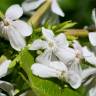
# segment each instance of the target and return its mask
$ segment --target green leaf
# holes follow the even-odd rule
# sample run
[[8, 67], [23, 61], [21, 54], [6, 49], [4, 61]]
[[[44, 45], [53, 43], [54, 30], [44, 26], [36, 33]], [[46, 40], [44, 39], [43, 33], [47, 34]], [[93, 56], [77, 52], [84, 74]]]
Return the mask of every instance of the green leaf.
[[9, 66], [10, 69], [14, 67], [16, 67], [14, 66], [18, 63], [16, 62], [19, 62], [20, 58], [20, 54], [18, 55], [17, 56], [14, 60], [13, 60]]
[[4, 12], [8, 9], [7, 8], [14, 4], [20, 4], [20, 3], [24, 1], [22, 0], [0, 0], [0, 10]]
[[32, 75], [31, 66], [34, 62], [34, 60], [32, 56], [27, 49], [25, 49], [21, 52], [20, 57], [20, 65], [26, 73], [28, 77], [30, 82], [32, 82]]
[[31, 88], [34, 89], [35, 89], [35, 91], [38, 95], [36, 96], [80, 96], [78, 92], [77, 91], [72, 89], [68, 87], [64, 87], [64, 83], [61, 83], [63, 82], [55, 78], [45, 79], [40, 78], [33, 75], [32, 76], [31, 66], [34, 62], [34, 60], [31, 54], [30, 53], [30, 52], [25, 49], [24, 49], [21, 54], [20, 63], [21, 67], [23, 68], [27, 75], [30, 82]]

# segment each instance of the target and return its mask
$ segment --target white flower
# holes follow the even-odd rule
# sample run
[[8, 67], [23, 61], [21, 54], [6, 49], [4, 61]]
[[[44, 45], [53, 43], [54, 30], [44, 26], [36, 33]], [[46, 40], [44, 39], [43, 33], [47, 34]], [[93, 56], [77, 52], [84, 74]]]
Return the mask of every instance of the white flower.
[[9, 65], [11, 62], [11, 60], [5, 60], [4, 62], [0, 64], [0, 78], [4, 77], [5, 76], [6, 76], [8, 69]]
[[[55, 37], [53, 32], [50, 30], [43, 28], [42, 27], [42, 31], [44, 38], [45, 36], [45, 40], [43, 40], [39, 39], [34, 41], [29, 48], [31, 50], [45, 49], [43, 54], [42, 54], [38, 57], [37, 58], [38, 61], [41, 62], [39, 61], [44, 61], [44, 58], [48, 58], [46, 59], [50, 61], [52, 59], [53, 59], [54, 56], [55, 60], [56, 60], [55, 56], [56, 58], [55, 54], [58, 50], [56, 49], [60, 48], [63, 49], [67, 47], [68, 47], [69, 44], [67, 40], [66, 41], [66, 36], [62, 33], [58, 35]], [[63, 52], [59, 53], [62, 54], [62, 53]]]
[[[83, 69], [82, 72], [82, 82], [86, 80], [86, 78], [90, 77], [92, 74], [94, 78], [94, 74], [96, 74], [96, 68], [88, 67], [90, 68]], [[91, 83], [89, 82], [89, 80], [87, 84]]]
[[84, 59], [89, 63], [96, 66], [96, 57], [94, 53], [92, 52], [91, 52], [86, 46], [82, 48], [83, 54]]
[[46, 78], [55, 77], [61, 80], [64, 80], [68, 83], [75, 89], [79, 88], [81, 84], [81, 77], [76, 73], [72, 70], [68, 70], [68, 69], [64, 63], [57, 61], [52, 61], [54, 62], [49, 62], [49, 64], [46, 64], [46, 62], [42, 64], [38, 63], [33, 64], [31, 68], [33, 74], [42, 78]]
[[[12, 84], [8, 82], [0, 80], [0, 89], [1, 89], [6, 92], [7, 92], [9, 96], [14, 96], [14, 89]], [[8, 96], [4, 94], [0, 92], [0, 96]]]
[[[96, 96], [96, 80], [95, 82], [96, 78], [96, 68], [95, 68], [89, 67], [91, 68], [87, 68], [82, 71], [82, 82], [86, 82], [84, 84], [85, 86], [89, 86], [88, 95], [89, 96]], [[89, 77], [90, 77], [90, 78], [89, 79]]]
[[87, 35], [89, 36], [89, 40], [92, 45], [92, 46], [96, 46], [96, 32], [91, 32]]
[[18, 5], [12, 5], [12, 6], [8, 8], [5, 14], [5, 19], [4, 17], [3, 21], [0, 22], [0, 28], [1, 32], [0, 35], [5, 38], [9, 40], [12, 47], [13, 48], [18, 51], [20, 51], [24, 46], [25, 48], [26, 42], [25, 41], [25, 37], [31, 35], [32, 34], [32, 30], [31, 25], [30, 27], [27, 23], [23, 22], [25, 21], [17, 20], [22, 16], [23, 12], [22, 8]]
[[92, 11], [92, 19], [96, 27], [96, 11], [95, 7]]
[[[89, 36], [89, 40], [92, 45], [92, 46], [96, 46], [96, 32], [91, 32], [87, 35]], [[96, 12], [95, 7], [92, 11], [92, 19], [95, 25], [96, 28]]]
[[[0, 80], [0, 89], [2, 89], [7, 92], [10, 96], [13, 96], [13, 85], [12, 84], [5, 81]], [[7, 75], [9, 65], [11, 62], [11, 60], [7, 60], [3, 61], [0, 65], [0, 78], [1, 78]], [[4, 96], [2, 95], [6, 96], [2, 93], [0, 93], [0, 96]]]
[[62, 33], [58, 35], [55, 37], [52, 31], [44, 28], [42, 28], [42, 32], [44, 37], [45, 37], [46, 41], [42, 40], [39, 39], [33, 42], [29, 49], [32, 50], [45, 49], [44, 52], [45, 53], [43, 53], [36, 58], [36, 61], [40, 63], [48, 62], [47, 63], [47, 64], [51, 61], [56, 61], [60, 60], [65, 64], [66, 64], [69, 69], [74, 70], [77, 72], [77, 70], [79, 75], [81, 72], [80, 62], [79, 62], [82, 56], [80, 55], [82, 55], [81, 50], [81, 46], [78, 45], [80, 44], [74, 44], [75, 48], [75, 49], [68, 47], [69, 45], [68, 40], [67, 42], [66, 36]]
[[96, 96], [96, 84], [94, 87], [89, 90], [89, 96]]
[[32, 10], [32, 12], [45, 2], [45, 0], [26, 0], [22, 3], [22, 7], [25, 13], [31, 12]]
[[[22, 3], [22, 7], [24, 11], [24, 12], [29, 13], [27, 12], [31, 12], [38, 8], [41, 4], [45, 2], [47, 0], [36, 0], [34, 1], [30, 0], [26, 0]], [[64, 17], [64, 14], [59, 5], [57, 0], [50, 0], [51, 2], [51, 8], [52, 12], [63, 17]]]

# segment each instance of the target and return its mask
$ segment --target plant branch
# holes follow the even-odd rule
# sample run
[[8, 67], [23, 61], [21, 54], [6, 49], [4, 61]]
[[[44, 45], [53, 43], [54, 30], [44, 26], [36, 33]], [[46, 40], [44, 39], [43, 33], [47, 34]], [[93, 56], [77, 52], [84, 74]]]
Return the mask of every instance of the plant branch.
[[33, 14], [35, 15], [32, 15], [28, 21], [28, 24], [33, 25], [33, 27], [39, 26], [38, 25], [42, 17], [49, 8], [51, 4], [51, 2], [52, 1], [48, 0]]
[[64, 33], [67, 35], [70, 35], [78, 37], [87, 37], [88, 35], [88, 31], [84, 29], [67, 29], [63, 31], [65, 32]]

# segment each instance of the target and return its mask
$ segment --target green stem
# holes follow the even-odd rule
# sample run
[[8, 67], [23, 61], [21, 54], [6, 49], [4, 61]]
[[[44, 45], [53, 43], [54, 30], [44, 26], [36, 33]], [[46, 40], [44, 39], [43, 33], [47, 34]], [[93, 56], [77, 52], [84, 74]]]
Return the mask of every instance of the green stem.
[[33, 27], [37, 27], [39, 24], [42, 17], [49, 8], [51, 4], [51, 2], [52, 1], [48, 0], [33, 14], [35, 15], [32, 15], [28, 21], [28, 24], [33, 25]]
[[67, 35], [70, 35], [78, 37], [87, 37], [88, 35], [88, 31], [84, 29], [67, 29], [63, 31], [65, 32], [64, 33]]

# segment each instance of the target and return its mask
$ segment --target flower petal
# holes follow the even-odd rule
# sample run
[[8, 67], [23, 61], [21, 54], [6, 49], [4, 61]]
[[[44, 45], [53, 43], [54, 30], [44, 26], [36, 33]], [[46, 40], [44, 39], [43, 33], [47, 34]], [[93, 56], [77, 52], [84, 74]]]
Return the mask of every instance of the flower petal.
[[75, 58], [75, 51], [71, 48], [67, 47], [63, 49], [61, 48], [57, 48], [56, 52], [55, 50], [54, 53], [64, 64], [68, 65], [72, 64], [72, 63]]
[[84, 58], [86, 61], [93, 65], [96, 65], [96, 57], [94, 53], [90, 51], [89, 51], [87, 47], [83, 47], [82, 49]]
[[70, 84], [72, 88], [76, 89], [80, 87], [82, 79], [81, 78], [76, 72], [72, 71], [71, 70], [68, 74], [68, 79], [66, 81]]
[[47, 66], [43, 64], [35, 63], [37, 64], [33, 64], [31, 68], [33, 74], [40, 77], [44, 78], [57, 77], [58, 75], [57, 76], [57, 71], [52, 68]]
[[69, 44], [65, 35], [66, 34], [61, 33], [55, 37], [56, 42], [58, 46], [62, 48], [70, 46], [69, 45]]
[[0, 93], [0, 96], [8, 96], [6, 94]]
[[10, 20], [15, 20], [19, 18], [23, 15], [23, 11], [21, 7], [17, 4], [16, 4], [14, 5], [13, 5], [7, 9], [5, 16], [7, 18], [12, 19]]
[[15, 27], [17, 31], [21, 33], [21, 35], [25, 37], [26, 36], [27, 36], [31, 35], [33, 30], [32, 31], [32, 27], [25, 22], [20, 20], [17, 20], [13, 22], [12, 23], [14, 27], [14, 29]]
[[63, 63], [59, 61], [52, 61], [54, 62], [50, 62], [49, 66], [59, 71], [67, 72], [68, 71], [67, 66]]
[[40, 39], [35, 40], [29, 47], [29, 50], [33, 50], [44, 49], [47, 47], [47, 42]]
[[[10, 96], [14, 96], [13, 93], [13, 85], [12, 84], [5, 81], [1, 81], [0, 79], [0, 89], [2, 89], [8, 93], [9, 95]], [[0, 94], [0, 96], [1, 96], [1, 95]]]
[[20, 36], [22, 35], [18, 32], [19, 31], [13, 28], [15, 27], [9, 27], [7, 31], [8, 36], [10, 43], [12, 47], [13, 48], [18, 51], [19, 51], [23, 48], [25, 47], [26, 43], [23, 36]]
[[74, 61], [69, 68], [69, 70], [72, 70], [77, 73], [77, 74], [81, 76], [82, 74], [82, 69], [80, 63], [79, 63], [74, 60]]
[[82, 54], [82, 47], [78, 41], [74, 40], [73, 46], [75, 50], [79, 50]]
[[0, 63], [0, 78], [4, 77], [5, 76], [6, 76], [8, 69], [8, 67], [11, 62], [10, 60], [8, 60], [4, 61], [1, 65]]
[[90, 76], [96, 74], [96, 68], [90, 68], [92, 67], [88, 68], [87, 68], [82, 71], [82, 77], [83, 81], [89, 77]]
[[54, 13], [63, 17], [64, 17], [64, 14], [59, 5], [57, 1], [56, 0], [52, 0], [52, 2], [51, 9], [53, 13], [54, 11]]
[[43, 36], [44, 36], [46, 40], [53, 40], [54, 36], [54, 32], [53, 34], [52, 30], [47, 29], [43, 27], [42, 26], [42, 30]]
[[92, 88], [89, 90], [89, 96], [96, 96], [96, 86]]
[[90, 32], [89, 35], [89, 39], [90, 43], [94, 46], [96, 46], [96, 32]]
[[95, 7], [92, 11], [92, 18], [95, 25], [96, 27], [96, 11]]
[[37, 0], [32, 2], [32, 0], [28, 1], [26, 1], [22, 3], [22, 7], [24, 11], [25, 13], [26, 11], [26, 13], [34, 10], [38, 8], [41, 4], [45, 2], [45, 0]]
[[43, 53], [36, 58], [36, 62], [38, 62], [42, 64], [45, 64], [46, 61], [46, 64], [49, 64], [50, 60], [51, 62], [52, 52], [48, 51], [50, 50], [45, 50], [44, 53]]

